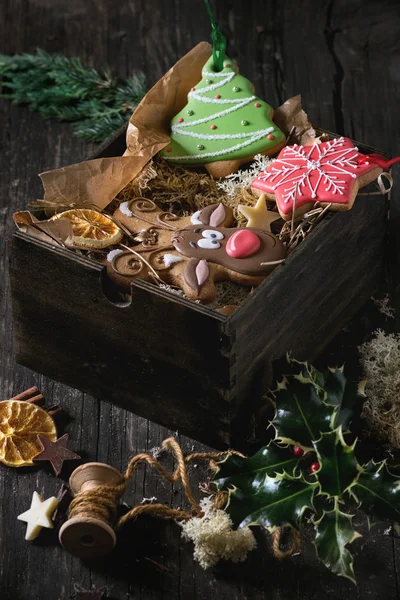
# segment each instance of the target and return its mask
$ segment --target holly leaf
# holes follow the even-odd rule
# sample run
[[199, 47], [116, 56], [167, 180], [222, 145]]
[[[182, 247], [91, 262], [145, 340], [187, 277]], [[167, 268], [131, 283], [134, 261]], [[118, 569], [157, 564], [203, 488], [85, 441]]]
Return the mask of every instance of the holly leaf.
[[292, 375], [299, 375], [305, 378], [309, 378], [317, 387], [323, 388], [324, 382], [324, 374], [318, 371], [314, 366], [309, 363], [305, 361], [299, 361], [295, 359], [288, 353], [286, 356], [286, 362], [285, 366], [282, 370], [283, 376]]
[[353, 516], [341, 512], [336, 504], [335, 509], [327, 512], [323, 511], [322, 517], [314, 524], [316, 532], [315, 544], [318, 558], [335, 574], [345, 577], [356, 583], [354, 574], [353, 563], [353, 556], [346, 547], [361, 535], [353, 529], [352, 522]]
[[320, 468], [316, 473], [321, 489], [320, 493], [332, 497], [339, 497], [347, 490], [351, 487], [358, 478], [360, 473], [360, 468], [354, 454], [355, 442], [352, 446], [348, 446], [343, 439], [342, 428], [339, 427], [333, 431], [322, 434], [320, 439], [312, 443], [316, 451]]
[[254, 492], [260, 487], [264, 485], [266, 475], [273, 476], [277, 473], [281, 473], [285, 471], [290, 474], [294, 474], [300, 460], [294, 456], [292, 449], [279, 446], [272, 441], [269, 445], [262, 448], [255, 454], [248, 458], [243, 458], [236, 455], [230, 455], [222, 462], [218, 463], [218, 471], [213, 478], [213, 482], [217, 485], [219, 490], [238, 489], [243, 490], [250, 487]]
[[331, 424], [333, 429], [342, 426], [343, 430], [347, 431], [355, 415], [360, 414], [362, 406], [364, 402], [365, 395], [364, 391], [365, 381], [357, 382], [349, 380], [345, 376], [343, 367], [329, 370], [324, 375], [324, 382], [323, 386], [326, 392], [325, 401], [328, 405], [336, 408]]
[[274, 393], [276, 408], [276, 413], [272, 423], [276, 431], [276, 439], [286, 444], [295, 444], [312, 450], [312, 441], [320, 438], [322, 432], [329, 431], [332, 417], [332, 409], [323, 402], [319, 394], [319, 389], [309, 376], [297, 375], [289, 378], [285, 378], [278, 384], [278, 388]]
[[375, 522], [381, 520], [391, 520], [396, 522], [400, 522], [400, 478], [389, 472], [385, 461], [377, 464], [371, 460], [363, 469], [355, 485], [351, 487], [350, 492], [353, 497], [361, 504], [371, 522]]
[[253, 489], [251, 483], [241, 489], [237, 488], [229, 492], [229, 499], [226, 509], [235, 527], [244, 527], [250, 525], [261, 525], [271, 532], [278, 527], [287, 525], [297, 527], [305, 510], [309, 508], [313, 509], [313, 495], [318, 484], [307, 482], [301, 474], [297, 477], [290, 476], [285, 472], [272, 477], [266, 475], [263, 480], [258, 482], [257, 488]]

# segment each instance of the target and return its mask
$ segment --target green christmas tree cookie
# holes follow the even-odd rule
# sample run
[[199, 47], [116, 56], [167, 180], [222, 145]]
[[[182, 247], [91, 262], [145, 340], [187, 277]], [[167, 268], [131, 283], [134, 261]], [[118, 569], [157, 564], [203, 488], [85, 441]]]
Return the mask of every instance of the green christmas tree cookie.
[[237, 73], [231, 61], [226, 57], [222, 71], [216, 72], [213, 65], [213, 60], [211, 56], [202, 69], [202, 80], [189, 92], [187, 105], [171, 120], [171, 142], [160, 153], [163, 158], [171, 162], [190, 165], [205, 165], [210, 174], [216, 177], [223, 177], [237, 170], [241, 164], [250, 160], [257, 154], [274, 154], [285, 144], [285, 136], [272, 121], [273, 108], [253, 94], [253, 86], [247, 79]]

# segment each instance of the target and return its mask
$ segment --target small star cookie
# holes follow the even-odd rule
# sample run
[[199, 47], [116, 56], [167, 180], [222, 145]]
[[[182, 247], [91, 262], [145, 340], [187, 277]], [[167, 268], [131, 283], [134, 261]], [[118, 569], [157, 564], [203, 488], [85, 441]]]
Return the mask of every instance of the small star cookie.
[[41, 435], [38, 435], [38, 441], [42, 451], [33, 458], [34, 462], [46, 461], [50, 462], [56, 476], [60, 476], [64, 461], [81, 459], [81, 457], [67, 448], [68, 438], [68, 434], [65, 434], [54, 442]]
[[54, 497], [51, 497], [44, 501], [42, 497], [35, 491], [33, 493], [31, 505], [30, 509], [19, 515], [16, 519], [26, 522], [27, 524], [25, 539], [31, 541], [37, 538], [42, 528], [53, 528], [53, 524], [51, 517], [58, 504], [58, 500]]
[[266, 202], [266, 194], [261, 194], [254, 206], [240, 205], [238, 207], [239, 212], [248, 219], [247, 227], [265, 229], [271, 232], [271, 223], [280, 218], [279, 213], [268, 210]]

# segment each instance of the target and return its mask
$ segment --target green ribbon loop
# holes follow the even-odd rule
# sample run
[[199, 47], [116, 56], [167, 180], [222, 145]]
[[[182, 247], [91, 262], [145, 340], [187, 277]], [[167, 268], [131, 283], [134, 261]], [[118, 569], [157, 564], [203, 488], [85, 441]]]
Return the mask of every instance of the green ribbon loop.
[[225, 57], [225, 53], [227, 42], [226, 38], [222, 33], [219, 27], [215, 22], [213, 16], [208, 0], [204, 0], [209, 16], [211, 24], [212, 30], [211, 34], [212, 46], [212, 52], [214, 67], [217, 72], [221, 71], [223, 68], [223, 64]]

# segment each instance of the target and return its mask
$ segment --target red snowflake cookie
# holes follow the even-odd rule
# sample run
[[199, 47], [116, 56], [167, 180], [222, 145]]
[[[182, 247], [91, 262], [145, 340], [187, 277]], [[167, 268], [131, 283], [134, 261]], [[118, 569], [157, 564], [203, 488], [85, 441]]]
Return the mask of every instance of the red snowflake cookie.
[[257, 194], [266, 193], [268, 197], [276, 200], [278, 210], [282, 217], [287, 220], [291, 218], [294, 205], [296, 216], [301, 215], [310, 210], [316, 201], [322, 206], [332, 203], [331, 210], [347, 210], [352, 207], [359, 188], [369, 184], [383, 171], [376, 164], [363, 160], [366, 156], [362, 155], [349, 139], [343, 137], [310, 146], [303, 146], [295, 145], [286, 147], [279, 153], [278, 158], [252, 181], [251, 187]]

